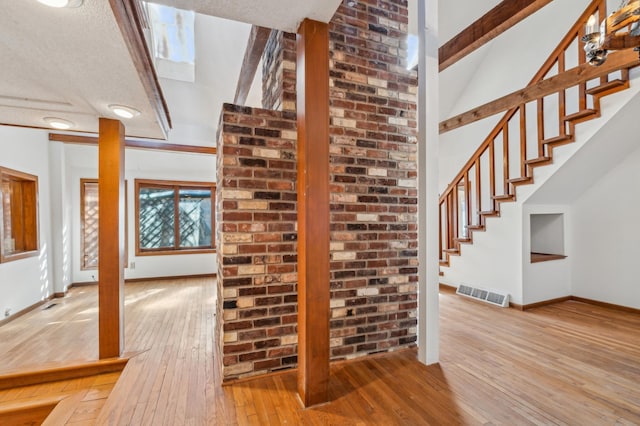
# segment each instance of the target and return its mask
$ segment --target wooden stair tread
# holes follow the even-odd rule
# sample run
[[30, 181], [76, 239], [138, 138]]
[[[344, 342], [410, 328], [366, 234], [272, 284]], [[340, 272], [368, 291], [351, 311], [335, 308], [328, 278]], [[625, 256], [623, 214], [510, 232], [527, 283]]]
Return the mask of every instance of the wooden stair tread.
[[586, 94], [592, 95], [609, 94], [615, 91], [624, 89], [624, 88], [628, 87], [628, 80], [616, 79], [611, 81], [586, 90]]
[[483, 231], [486, 229], [484, 225], [470, 225], [466, 228], [469, 230], [474, 231]]
[[594, 109], [585, 109], [575, 113], [564, 116], [564, 121], [572, 121], [577, 120], [588, 117], [599, 114], [598, 113], [598, 111]]
[[515, 199], [515, 195], [511, 194], [503, 194], [501, 195], [495, 195], [491, 197], [493, 200], [500, 201], [511, 201]]
[[4, 402], [0, 402], [0, 416], [3, 416], [9, 413], [26, 410], [34, 409], [44, 407], [49, 407], [52, 409], [62, 400], [69, 396], [71, 392], [54, 395], [30, 397]]
[[444, 249], [443, 252], [444, 252], [451, 255], [458, 255], [460, 252], [458, 248], [452, 248], [448, 249]]
[[440, 259], [439, 261], [439, 265], [442, 266], [447, 267], [449, 266], [449, 262], [448, 260], [444, 260]]
[[489, 211], [481, 211], [478, 213], [482, 216], [499, 216], [499, 212], [495, 210], [491, 210]]
[[571, 135], [561, 135], [559, 136], [543, 140], [541, 144], [550, 144], [548, 145], [555, 144], [560, 144], [569, 143], [573, 141], [573, 136]]
[[118, 372], [122, 371], [130, 358], [113, 358], [104, 360], [90, 361], [77, 364], [61, 365], [45, 368], [26, 370], [18, 370], [3, 374], [0, 374], [0, 390], [23, 386], [77, 378], [107, 373]]
[[524, 164], [532, 166], [545, 164], [551, 162], [552, 159], [549, 157], [543, 156], [545, 157], [540, 157], [532, 159], [526, 160]]
[[472, 243], [472, 239], [467, 237], [465, 238], [455, 238], [454, 241], [458, 243]]
[[513, 178], [508, 180], [507, 182], [514, 185], [521, 185], [531, 183], [533, 182], [533, 178], [529, 176], [525, 176], [523, 177]]

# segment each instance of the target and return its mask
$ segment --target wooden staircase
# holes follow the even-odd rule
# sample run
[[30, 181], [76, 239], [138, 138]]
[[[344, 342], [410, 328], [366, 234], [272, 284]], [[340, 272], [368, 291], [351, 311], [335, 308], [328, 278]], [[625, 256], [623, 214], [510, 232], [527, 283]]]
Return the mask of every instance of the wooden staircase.
[[129, 358], [123, 358], [92, 361], [42, 367], [35, 369], [18, 370], [0, 374], [0, 425], [37, 425], [93, 424], [111, 391], [127, 363]]
[[[600, 78], [566, 87], [554, 94], [541, 97], [507, 111], [503, 117], [440, 196], [440, 266], [450, 266], [450, 256], [461, 254], [461, 245], [473, 243], [473, 232], [486, 231], [486, 218], [499, 217], [501, 203], [517, 201], [517, 187], [534, 184], [534, 169], [553, 163], [553, 150], [575, 141], [575, 127], [580, 123], [600, 117], [600, 98], [629, 88], [629, 68], [622, 68]], [[592, 14], [597, 13], [601, 16], [606, 16], [606, 1], [593, 0], [530, 82], [529, 86], [565, 71], [571, 58], [577, 58], [578, 64], [585, 64], [585, 53], [580, 40], [584, 33], [584, 24]]]

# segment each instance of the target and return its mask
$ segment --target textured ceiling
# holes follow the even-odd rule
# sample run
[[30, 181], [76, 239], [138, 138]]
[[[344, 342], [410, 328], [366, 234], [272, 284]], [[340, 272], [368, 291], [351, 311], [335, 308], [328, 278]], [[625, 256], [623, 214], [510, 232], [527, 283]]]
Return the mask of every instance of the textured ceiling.
[[159, 138], [163, 135], [123, 40], [108, 1], [86, 1], [80, 8], [60, 9], [47, 7], [34, 0], [5, 1], [0, 16], [0, 56], [2, 63], [0, 70], [0, 123], [37, 127], [48, 127], [43, 117], [52, 116], [72, 121], [75, 125], [71, 130], [97, 132], [98, 116], [117, 118], [108, 108], [108, 104], [124, 104], [140, 110], [142, 114], [129, 122], [125, 123], [129, 135]]
[[192, 10], [198, 13], [214, 16], [261, 26], [295, 33], [303, 19], [308, 18], [323, 22], [329, 22], [340, 4], [342, 0], [212, 0], [154, 0], [155, 3], [164, 4], [187, 10]]
[[[123, 121], [128, 136], [164, 138], [162, 128], [155, 120], [155, 112], [146, 94], [112, 11], [108, 0], [86, 0], [80, 8], [59, 9], [47, 7], [34, 0], [3, 1], [3, 10], [0, 16], [0, 123], [31, 127], [50, 128], [43, 118], [52, 116], [73, 122], [72, 131], [98, 132], [98, 117], [118, 118], [108, 109], [108, 104], [124, 104], [140, 110], [141, 114], [133, 119]], [[163, 0], [162, 3], [206, 14], [258, 25], [294, 31], [304, 17], [328, 21], [336, 10], [341, 0], [285, 1], [281, 0], [199, 1]], [[199, 73], [210, 72], [235, 92], [239, 69], [235, 66], [225, 72], [225, 64], [241, 62], [246, 44], [247, 30], [243, 28], [236, 36], [234, 57], [215, 57], [212, 49], [201, 48], [203, 69]], [[175, 110], [178, 117], [191, 117], [186, 109], [193, 104], [194, 111], [202, 111], [203, 94], [193, 90], [196, 99], [189, 101], [189, 89], [182, 94], [173, 97], [182, 99], [173, 107], [169, 98], [169, 111]], [[217, 123], [218, 117], [199, 114], [202, 125], [208, 128], [207, 134], [212, 134], [211, 123]], [[176, 127], [197, 128], [198, 124], [192, 122], [181, 124], [179, 118], [174, 123]], [[215, 92], [206, 101], [217, 105], [227, 99], [217, 99]], [[199, 144], [203, 141], [180, 140], [175, 142]]]

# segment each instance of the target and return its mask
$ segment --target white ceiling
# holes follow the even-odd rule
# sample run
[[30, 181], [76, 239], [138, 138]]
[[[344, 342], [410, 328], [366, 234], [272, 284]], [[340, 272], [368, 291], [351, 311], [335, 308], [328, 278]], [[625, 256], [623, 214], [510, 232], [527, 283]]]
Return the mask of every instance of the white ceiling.
[[143, 113], [133, 121], [128, 130], [128, 134], [158, 138], [163, 136], [145, 92], [121, 35], [108, 1], [89, 0], [80, 8], [59, 9], [47, 7], [34, 0], [2, 1], [3, 10], [0, 14], [0, 123], [37, 127], [49, 127], [43, 118], [49, 116], [66, 119], [75, 123], [73, 130], [97, 132], [98, 116], [117, 118], [108, 108], [108, 104], [123, 104], [139, 109]]
[[[4, 1], [0, 21], [0, 123], [39, 128], [50, 128], [43, 118], [52, 116], [73, 122], [72, 131], [97, 133], [99, 117], [117, 118], [107, 107], [111, 104], [123, 104], [142, 111], [138, 117], [124, 121], [127, 135], [150, 138], [164, 138], [163, 130], [155, 120], [155, 113], [142, 84], [109, 4], [108, 0], [85, 0], [81, 8], [49, 8], [34, 0]], [[172, 143], [213, 145], [221, 103], [233, 101], [250, 26], [230, 23], [204, 16], [199, 16], [201, 43], [196, 73], [201, 77], [194, 86], [189, 87], [170, 80], [161, 81], [175, 128]], [[328, 22], [341, 0], [317, 0], [300, 2], [296, 0], [170, 1], [162, 0], [162, 3], [197, 11], [207, 15], [219, 16], [252, 24], [294, 31], [305, 17]]]
[[329, 22], [342, 0], [154, 0], [155, 3], [163, 4], [187, 10], [192, 10], [198, 13], [256, 25], [295, 33], [303, 19], [308, 18], [323, 22]]

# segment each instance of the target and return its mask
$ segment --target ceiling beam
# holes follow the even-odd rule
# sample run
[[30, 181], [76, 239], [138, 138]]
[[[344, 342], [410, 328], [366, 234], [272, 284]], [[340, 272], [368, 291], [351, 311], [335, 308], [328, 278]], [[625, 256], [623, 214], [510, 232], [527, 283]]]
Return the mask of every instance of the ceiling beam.
[[488, 42], [538, 10], [553, 0], [504, 0], [439, 48], [439, 70], [442, 71], [464, 57]]
[[142, 16], [138, 0], [109, 0], [115, 18], [139, 76], [141, 82], [156, 116], [155, 118], [161, 129], [165, 138], [172, 126], [169, 110], [165, 99], [153, 64], [153, 60], [147, 48], [144, 36]]
[[[179, 152], [215, 155], [217, 150], [215, 147], [211, 147], [192, 145], [170, 144], [162, 142], [125, 138], [125, 148], [143, 149]], [[79, 135], [49, 133], [49, 140], [51, 141], [72, 144], [98, 145], [98, 137]]]
[[563, 89], [600, 77], [621, 69], [634, 67], [640, 65], [640, 60], [637, 53], [633, 50], [625, 50], [610, 54], [603, 65], [595, 67], [586, 63], [507, 95], [441, 122], [439, 126], [441, 134], [510, 109], [550, 94], [558, 92]]
[[234, 99], [234, 104], [239, 105], [244, 105], [254, 80], [256, 72], [264, 51], [267, 42], [271, 33], [271, 29], [254, 25], [251, 29], [243, 61]]

